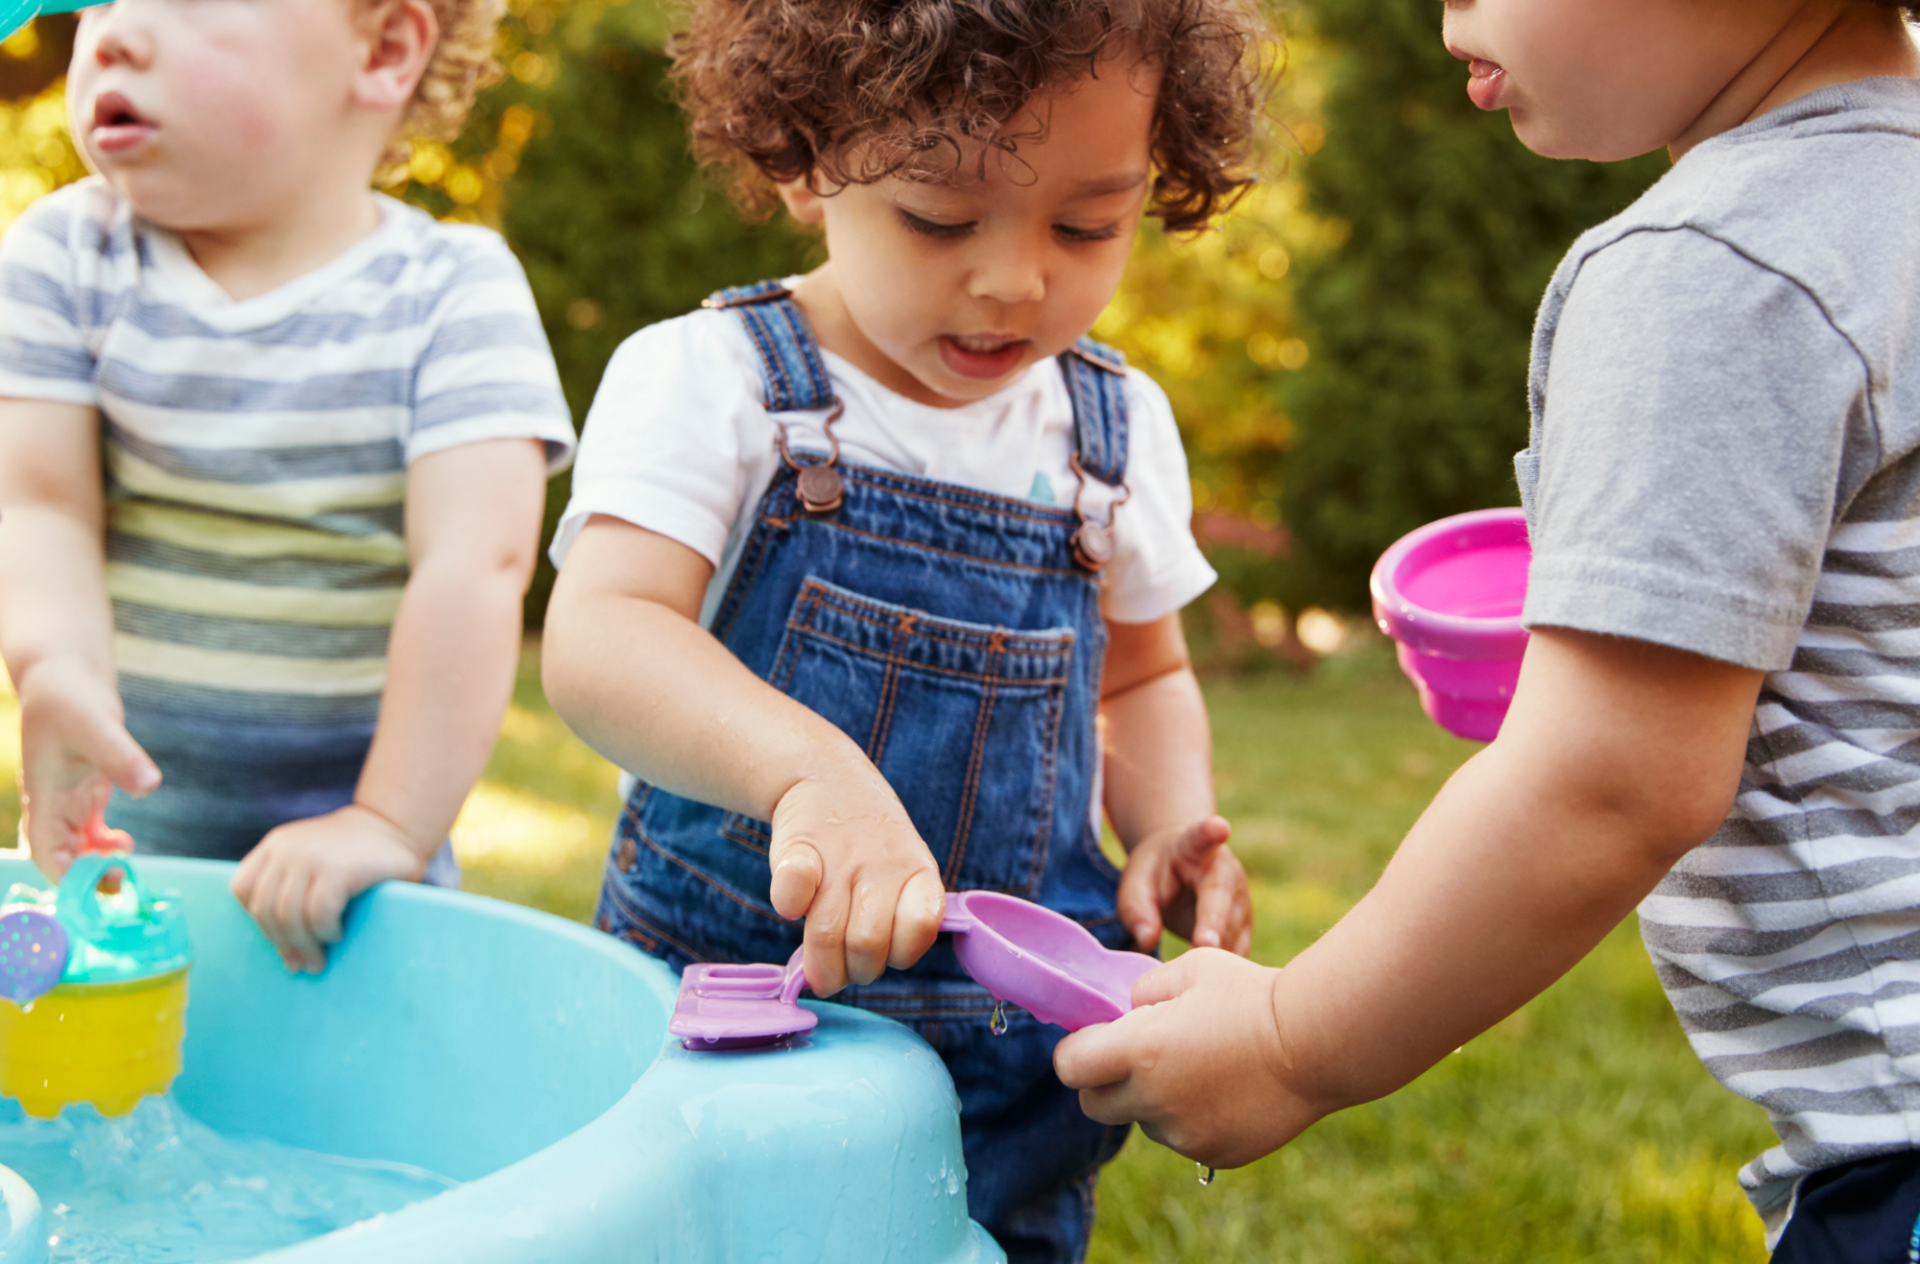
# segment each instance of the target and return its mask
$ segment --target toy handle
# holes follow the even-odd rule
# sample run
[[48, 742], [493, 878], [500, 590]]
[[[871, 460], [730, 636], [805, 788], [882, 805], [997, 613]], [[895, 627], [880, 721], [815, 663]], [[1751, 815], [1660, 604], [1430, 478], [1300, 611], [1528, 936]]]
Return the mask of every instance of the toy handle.
[[143, 917], [150, 913], [152, 906], [150, 898], [136, 876], [126, 852], [86, 852], [75, 859], [60, 883], [57, 899], [57, 911], [62, 920], [79, 929], [91, 940], [105, 938], [113, 928], [100, 908], [98, 886], [110, 871], [118, 869], [136, 897], [138, 909]]
[[779, 995], [782, 1003], [793, 1004], [806, 983], [803, 966], [804, 945], [794, 951], [785, 968], [785, 973]]
[[965, 907], [963, 892], [951, 892], [946, 895], [946, 910], [940, 927], [941, 933], [966, 934], [974, 928], [975, 920]]

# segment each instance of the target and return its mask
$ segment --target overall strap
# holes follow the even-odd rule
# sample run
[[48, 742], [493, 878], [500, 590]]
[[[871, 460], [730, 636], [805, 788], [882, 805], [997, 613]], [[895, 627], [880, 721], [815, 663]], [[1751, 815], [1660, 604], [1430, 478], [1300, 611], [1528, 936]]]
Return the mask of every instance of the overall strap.
[[767, 388], [766, 407], [771, 414], [831, 408], [836, 403], [828, 375], [808, 323], [786, 287], [777, 281], [764, 281], [753, 285], [724, 289], [704, 300], [701, 306], [712, 309], [732, 309], [740, 316], [761, 357]]
[[1116, 350], [1084, 337], [1059, 358], [1069, 391], [1075, 422], [1075, 452], [1080, 470], [1112, 486], [1123, 486], [1128, 451], [1124, 356]]
[[[1075, 424], [1073, 467], [1080, 481], [1074, 495], [1073, 506], [1077, 524], [1069, 543], [1076, 565], [1093, 575], [1101, 571], [1113, 555], [1112, 530], [1119, 506], [1129, 497], [1124, 479], [1127, 461], [1127, 416], [1124, 357], [1117, 351], [1084, 337], [1059, 358], [1069, 391]], [[1103, 523], [1087, 518], [1082, 499], [1089, 476], [1118, 490]]]

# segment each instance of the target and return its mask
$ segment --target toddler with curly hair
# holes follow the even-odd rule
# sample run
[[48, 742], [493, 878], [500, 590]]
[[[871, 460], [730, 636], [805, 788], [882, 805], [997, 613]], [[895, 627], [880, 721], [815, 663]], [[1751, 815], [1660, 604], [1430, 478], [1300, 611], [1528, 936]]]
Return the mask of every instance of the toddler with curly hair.
[[[1180, 231], [1202, 228], [1244, 189], [1261, 105], [1263, 28], [1238, 0], [702, 0], [674, 54], [698, 152], [737, 175], [746, 193], [824, 231], [828, 261], [807, 275], [724, 290], [697, 312], [639, 331], [614, 356], [589, 416], [573, 493], [552, 553], [562, 568], [547, 622], [545, 681], [554, 706], [585, 739], [637, 775], [606, 871], [598, 924], [667, 961], [783, 961], [800, 946], [813, 989], [907, 1022], [943, 1056], [959, 1091], [971, 1212], [1016, 1260], [1077, 1260], [1086, 1252], [1096, 1175], [1127, 1134], [1088, 1121], [1050, 1068], [1059, 1030], [1017, 1013], [997, 1035], [993, 1002], [937, 940], [945, 890], [1009, 891], [1074, 917], [1109, 946], [1153, 948], [1163, 928], [1243, 954], [1251, 936], [1247, 884], [1214, 808], [1208, 727], [1177, 612], [1215, 580], [1192, 538], [1187, 468], [1165, 394], [1086, 333], [1115, 291], [1143, 212]], [[1129, 857], [1118, 871], [1099, 849], [1102, 808]]]
[[524, 274], [495, 233], [441, 222], [370, 189], [401, 137], [455, 135], [489, 66], [500, 0], [117, 0], [84, 13], [66, 85], [72, 131], [96, 176], [41, 199], [0, 240], [0, 648], [21, 700], [23, 831], [42, 869], [62, 873], [101, 807], [147, 851], [242, 860], [233, 888], [292, 967], [319, 971], [350, 896], [383, 878], [457, 882], [446, 833], [491, 749], [515, 671], [522, 596], [536, 553], [546, 471], [571, 456], [571, 422]]

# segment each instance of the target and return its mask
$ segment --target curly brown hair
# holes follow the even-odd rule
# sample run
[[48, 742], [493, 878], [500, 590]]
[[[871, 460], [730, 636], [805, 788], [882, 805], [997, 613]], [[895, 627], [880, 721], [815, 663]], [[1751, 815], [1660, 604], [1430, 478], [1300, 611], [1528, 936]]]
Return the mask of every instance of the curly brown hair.
[[452, 141], [460, 134], [478, 91], [502, 78], [502, 71], [494, 57], [496, 30], [507, 9], [506, 0], [428, 0], [439, 29], [433, 54], [395, 131], [393, 141], [382, 161], [382, 167], [393, 168], [408, 162], [408, 140]]
[[773, 183], [820, 176], [834, 184], [870, 183], [909, 169], [923, 171], [959, 162], [963, 139], [1011, 154], [1021, 139], [1007, 125], [1036, 92], [1093, 72], [1107, 56], [1123, 54], [1158, 68], [1161, 80], [1150, 133], [1154, 176], [1148, 207], [1171, 231], [1197, 231], [1253, 184], [1253, 155], [1269, 84], [1273, 39], [1249, 0], [697, 0], [686, 29], [672, 43], [673, 79], [689, 116], [692, 141], [700, 160], [732, 173], [744, 203], [769, 206]]

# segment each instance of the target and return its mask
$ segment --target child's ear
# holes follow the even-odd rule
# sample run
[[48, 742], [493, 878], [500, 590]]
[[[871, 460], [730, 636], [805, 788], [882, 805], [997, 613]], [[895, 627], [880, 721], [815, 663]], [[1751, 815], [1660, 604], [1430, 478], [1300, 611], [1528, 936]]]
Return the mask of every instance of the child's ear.
[[363, 107], [376, 112], [398, 112], [408, 105], [436, 47], [439, 34], [437, 18], [427, 0], [378, 0], [363, 16], [362, 38], [363, 60], [355, 79], [353, 99]]
[[775, 186], [782, 201], [791, 216], [799, 223], [816, 225], [822, 223], [824, 218], [824, 195], [814, 187], [814, 179], [812, 175], [798, 179], [778, 182]]

